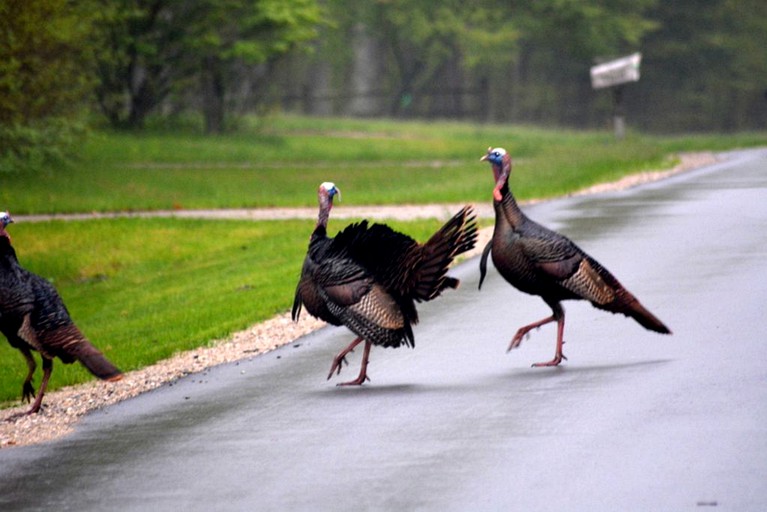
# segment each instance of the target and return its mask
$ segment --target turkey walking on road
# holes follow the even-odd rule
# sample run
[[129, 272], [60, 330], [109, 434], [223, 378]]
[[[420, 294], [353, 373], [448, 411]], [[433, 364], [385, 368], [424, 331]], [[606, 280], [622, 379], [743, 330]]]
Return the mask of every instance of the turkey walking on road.
[[[0, 330], [6, 337], [11, 345], [21, 351], [26, 360], [29, 370], [22, 387], [22, 399], [28, 401], [35, 399], [27, 414], [38, 413], [53, 367], [53, 358], [57, 357], [65, 363], [79, 361], [94, 375], [102, 380], [115, 381], [122, 378], [122, 373], [96, 348], [88, 341], [74, 323], [56, 290], [47, 280], [23, 268], [19, 263], [6, 228], [13, 220], [7, 212], [0, 212]], [[42, 359], [43, 375], [39, 390], [36, 395], [32, 382], [36, 364], [31, 351], [39, 351]]]
[[456, 256], [473, 248], [477, 237], [476, 219], [472, 208], [466, 205], [423, 245], [383, 224], [369, 225], [367, 221], [351, 224], [333, 238], [327, 237], [327, 224], [334, 197], [339, 192], [333, 183], [325, 182], [319, 186], [319, 217], [312, 235], [295, 296], [292, 312], [293, 321], [298, 319], [302, 306], [312, 315], [334, 325], [344, 325], [357, 335], [356, 339], [334, 358], [328, 377], [340, 373], [346, 357], [361, 341], [366, 342], [358, 378], [338, 385], [360, 385], [368, 379], [366, 372], [371, 346], [398, 347], [403, 344], [414, 347], [412, 326], [419, 321], [414, 301], [426, 301], [436, 298], [445, 288], [456, 288], [460, 281], [446, 275], [449, 266]]
[[565, 357], [562, 352], [565, 313], [560, 301], [571, 299], [582, 299], [590, 301], [597, 308], [631, 317], [647, 329], [666, 334], [672, 333], [664, 324], [640, 304], [638, 300], [606, 269], [567, 238], [531, 220], [522, 212], [508, 186], [508, 181], [511, 171], [511, 158], [503, 148], [489, 149], [480, 160], [491, 162], [496, 184], [493, 191], [494, 207], [496, 220], [492, 239], [484, 249], [480, 262], [480, 288], [486, 274], [488, 253], [492, 250], [492, 260], [499, 273], [511, 284], [522, 292], [540, 296], [552, 310], [553, 315], [520, 328], [511, 340], [508, 350], [518, 347], [526, 334], [531, 330], [551, 322], [557, 321], [557, 338], [555, 357], [550, 361], [532, 366], [557, 366]]

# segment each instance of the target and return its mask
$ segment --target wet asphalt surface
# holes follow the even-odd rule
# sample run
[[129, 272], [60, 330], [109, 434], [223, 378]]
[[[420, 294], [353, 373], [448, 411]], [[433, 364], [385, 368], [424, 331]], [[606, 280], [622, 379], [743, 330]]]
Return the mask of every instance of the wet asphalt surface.
[[[542, 301], [515, 291], [492, 269], [481, 292], [477, 291], [478, 259], [472, 259], [451, 272], [463, 280], [461, 288], [421, 307], [415, 350], [373, 348], [368, 372], [373, 381], [359, 388], [338, 388], [325, 378], [333, 356], [353, 338], [344, 328], [326, 328], [273, 352], [237, 364], [223, 365], [88, 416], [73, 435], [44, 445], [0, 450], [0, 510], [656, 510], [767, 510], [767, 365], [765, 359], [767, 284], [767, 150], [734, 153], [723, 163], [628, 191], [554, 201], [527, 208], [529, 216], [564, 233], [613, 272], [639, 299], [674, 331], [673, 337], [653, 334], [627, 318], [599, 311], [582, 302], [566, 302], [565, 354], [570, 358], [558, 368], [530, 368], [531, 363], [552, 358], [556, 331], [552, 324], [532, 333], [517, 351], [504, 352], [517, 327], [551, 314]], [[340, 379], [356, 377], [361, 350], [355, 351]]]

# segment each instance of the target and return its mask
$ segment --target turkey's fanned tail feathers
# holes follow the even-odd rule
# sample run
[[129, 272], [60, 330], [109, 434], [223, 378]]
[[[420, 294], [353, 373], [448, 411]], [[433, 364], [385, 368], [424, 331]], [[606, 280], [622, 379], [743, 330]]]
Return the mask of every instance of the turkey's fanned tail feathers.
[[426, 301], [434, 299], [446, 288], [456, 288], [459, 282], [456, 278], [446, 278], [446, 273], [455, 257], [470, 250], [475, 246], [478, 237], [476, 222], [476, 216], [471, 206], [466, 206], [456, 214], [421, 247], [421, 260], [417, 265], [413, 279], [415, 283], [414, 290], [415, 300]]

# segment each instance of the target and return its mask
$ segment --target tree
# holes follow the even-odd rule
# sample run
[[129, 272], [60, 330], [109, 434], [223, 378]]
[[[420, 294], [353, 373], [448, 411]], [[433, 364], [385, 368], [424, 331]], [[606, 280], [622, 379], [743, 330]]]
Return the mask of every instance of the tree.
[[[348, 60], [344, 70], [346, 88], [351, 96], [350, 104], [357, 105], [356, 95], [388, 94], [389, 107], [378, 112], [396, 116], [448, 115], [453, 116], [477, 115], [496, 120], [508, 119], [577, 121], [585, 108], [572, 108], [591, 96], [587, 72], [595, 57], [619, 55], [628, 49], [635, 52], [644, 36], [657, 26], [647, 13], [658, 0], [539, 0], [535, 2], [483, 0], [468, 3], [457, 0], [332, 0], [327, 3], [338, 28], [326, 35], [325, 58], [334, 62], [334, 69], [339, 70], [339, 57]], [[349, 112], [371, 113], [372, 108], [357, 108]], [[357, 51], [345, 53], [337, 51], [345, 45]]]
[[599, 98], [592, 93], [589, 81], [589, 69], [597, 58], [618, 57], [641, 49], [642, 39], [657, 29], [657, 23], [649, 16], [657, 0], [541, 0], [534, 2], [518, 1], [500, 6], [495, 15], [506, 20], [516, 20], [516, 27], [519, 32], [519, 45], [512, 65], [501, 75], [498, 70], [486, 70], [492, 81], [499, 81], [505, 85], [506, 103], [496, 103], [494, 110], [497, 119], [510, 119], [540, 123], [552, 123], [582, 126], [588, 124]]
[[234, 76], [233, 71], [238, 63], [253, 65], [262, 64], [293, 49], [299, 44], [317, 37], [317, 26], [322, 20], [322, 11], [315, 0], [205, 0], [205, 17], [196, 20], [189, 28], [190, 32], [187, 38], [187, 47], [200, 58], [203, 111], [206, 133], [219, 133], [223, 130], [226, 91]]
[[196, 64], [187, 52], [188, 25], [204, 15], [203, 6], [198, 2], [188, 2], [181, 0], [98, 0], [100, 4], [96, 14], [98, 22], [93, 37], [99, 49], [96, 56], [99, 83], [96, 89], [96, 97], [101, 111], [114, 127], [125, 128], [141, 128], [147, 115], [155, 109], [173, 91], [198, 71]]
[[767, 87], [767, 61], [764, 56], [767, 45], [767, 3], [757, 0], [680, 0], [676, 2], [660, 2], [652, 14], [662, 28], [645, 43], [646, 69], [639, 87], [641, 105], [636, 106], [637, 113], [644, 116], [644, 126], [659, 129], [717, 129], [732, 130], [767, 126], [767, 102], [764, 94]]
[[182, 0], [102, 0], [101, 30], [98, 36], [104, 43], [99, 58], [99, 78], [98, 98], [102, 111], [114, 126], [141, 127], [146, 116], [174, 91], [188, 89], [194, 81], [199, 82], [207, 132], [219, 132], [223, 126], [226, 90], [234, 79], [232, 69], [239, 63], [260, 64], [291, 49], [316, 35], [316, 26], [322, 19], [322, 13], [316, 0], [197, 0], [193, 2]]
[[[336, 73], [344, 75], [338, 86], [352, 96], [346, 112], [370, 114], [379, 113], [396, 116], [423, 115], [431, 110], [445, 108], [450, 105], [457, 116], [461, 114], [460, 96], [466, 80], [462, 72], [495, 56], [500, 64], [508, 61], [517, 37], [514, 26], [503, 27], [493, 15], [494, 2], [486, 0], [468, 3], [457, 0], [334, 0], [328, 2], [328, 8], [335, 23], [332, 30], [325, 31], [322, 50], [324, 59], [332, 61]], [[378, 105], [380, 97], [386, 97], [389, 106], [379, 110]]]
[[87, 8], [73, 6], [68, 0], [6, 0], [0, 3], [0, 164], [4, 170], [19, 170], [31, 167], [39, 168], [53, 161], [60, 161], [78, 127], [77, 119], [92, 84], [87, 63], [91, 49], [86, 42], [90, 23]]

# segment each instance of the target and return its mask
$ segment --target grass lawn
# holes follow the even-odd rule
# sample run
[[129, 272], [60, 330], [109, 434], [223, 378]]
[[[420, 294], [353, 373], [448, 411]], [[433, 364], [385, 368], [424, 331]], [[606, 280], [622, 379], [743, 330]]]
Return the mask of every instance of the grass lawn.
[[[553, 196], [634, 172], [671, 165], [670, 152], [752, 146], [767, 143], [765, 134], [661, 138], [634, 134], [617, 144], [609, 133], [553, 131], [535, 128], [461, 123], [370, 121], [284, 117], [255, 122], [234, 134], [208, 138], [189, 131], [151, 131], [144, 133], [96, 133], [87, 141], [75, 166], [35, 175], [1, 175], [0, 207], [15, 214], [187, 208], [279, 206], [316, 206], [316, 188], [321, 181], [334, 181], [343, 191], [345, 205], [488, 201], [493, 184], [489, 167], [478, 161], [488, 145], [507, 147], [515, 159], [513, 187], [520, 198]], [[8, 227], [22, 265], [54, 281], [78, 326], [123, 370], [137, 369], [180, 351], [200, 346], [289, 309], [313, 221], [246, 222], [163, 219], [115, 219], [71, 222], [18, 223]], [[0, 403], [18, 400], [26, 367], [21, 354], [0, 340]], [[50, 389], [92, 378], [78, 365], [58, 365], [54, 371]], [[391, 224], [423, 242], [439, 226], [437, 220]], [[348, 223], [331, 219], [331, 234]]]
[[764, 144], [767, 139], [763, 134], [743, 134], [736, 136], [666, 138], [632, 135], [619, 144], [606, 132], [567, 132], [525, 127], [460, 123], [409, 123], [280, 117], [260, 122], [228, 136], [207, 137], [187, 130], [139, 133], [95, 133], [83, 146], [79, 160], [70, 169], [54, 169], [38, 175], [5, 175], [0, 190], [0, 205], [14, 213], [50, 213], [168, 209], [315, 205], [314, 190], [321, 181], [335, 181], [346, 194], [351, 204], [384, 204], [486, 201], [492, 178], [488, 167], [477, 162], [489, 145], [506, 147], [515, 159], [514, 184], [520, 198], [549, 197], [635, 172], [670, 165], [666, 155], [677, 150], [713, 149]]

